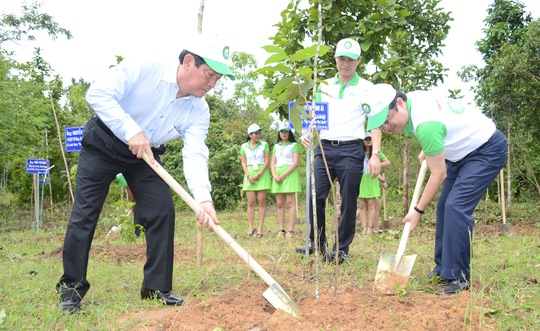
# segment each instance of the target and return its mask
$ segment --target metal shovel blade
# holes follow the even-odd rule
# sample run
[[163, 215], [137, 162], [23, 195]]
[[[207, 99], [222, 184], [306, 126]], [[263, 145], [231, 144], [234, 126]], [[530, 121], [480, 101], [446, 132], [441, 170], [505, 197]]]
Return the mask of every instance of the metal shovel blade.
[[[375, 278], [375, 288], [381, 292], [388, 294], [392, 294], [396, 292], [396, 285], [405, 286], [411, 273], [412, 268], [416, 259], [416, 255], [405, 256], [404, 254], [408, 238], [411, 230], [411, 226], [410, 222], [406, 222], [403, 231], [396, 255], [383, 251], [380, 258], [377, 271]], [[426, 160], [423, 160], [419, 173], [409, 211], [410, 211], [415, 207], [418, 202], [422, 185], [427, 168], [427, 164]]]
[[275, 283], [267, 289], [263, 294], [263, 295], [275, 308], [280, 309], [294, 316], [294, 317], [298, 317], [298, 309], [296, 303], [292, 300], [278, 283]]
[[417, 256], [416, 254], [412, 255], [403, 256], [399, 259], [396, 255], [382, 250], [378, 266], [377, 272], [375, 276], [375, 288], [379, 291], [386, 294], [396, 294], [396, 285], [405, 286], [408, 280]]

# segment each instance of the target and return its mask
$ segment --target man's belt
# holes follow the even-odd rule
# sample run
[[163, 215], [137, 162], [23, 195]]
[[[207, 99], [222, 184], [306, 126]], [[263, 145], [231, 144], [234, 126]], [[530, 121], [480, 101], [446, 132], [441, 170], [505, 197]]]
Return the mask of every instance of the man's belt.
[[346, 140], [330, 140], [322, 139], [321, 142], [325, 144], [329, 144], [333, 146], [350, 145], [356, 145], [364, 143], [362, 139]]
[[95, 115], [92, 115], [91, 119], [95, 121], [99, 127], [109, 135], [113, 137], [115, 137], [114, 133], [113, 133], [107, 125], [101, 120], [97, 114], [93, 114]]

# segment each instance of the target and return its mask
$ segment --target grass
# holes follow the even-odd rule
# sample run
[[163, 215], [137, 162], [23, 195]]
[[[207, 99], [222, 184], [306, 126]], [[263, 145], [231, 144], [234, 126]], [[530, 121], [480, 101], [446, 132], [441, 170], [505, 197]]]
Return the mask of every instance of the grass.
[[[0, 215], [0, 330], [100, 330], [129, 329], [133, 327], [118, 318], [124, 314], [144, 311], [157, 304], [139, 299], [143, 262], [115, 258], [106, 254], [91, 254], [88, 277], [92, 287], [83, 302], [83, 309], [75, 316], [64, 315], [57, 307], [58, 297], [54, 289], [62, 270], [60, 250], [68, 216], [67, 210], [56, 211], [57, 215], [45, 215], [39, 239], [29, 225], [32, 221], [31, 213], [3, 210]], [[482, 202], [473, 240], [472, 280], [478, 295], [470, 303], [471, 310], [481, 307], [496, 321], [499, 330], [531, 330], [539, 328], [540, 308], [540, 222], [529, 215], [538, 215], [538, 205], [520, 206], [507, 218], [514, 228], [525, 224], [528, 230], [503, 234], [492, 231], [500, 226], [492, 220], [501, 219], [494, 214], [496, 204]], [[249, 278], [257, 278], [227, 245], [215, 235], [204, 232], [204, 258], [202, 267], [196, 264], [196, 229], [191, 213], [179, 212], [176, 231], [177, 259], [174, 268], [174, 291], [187, 298], [203, 300]], [[305, 258], [294, 252], [294, 248], [303, 244], [302, 237], [291, 240], [274, 240], [278, 228], [274, 207], [270, 207], [265, 224], [265, 237], [259, 239], [245, 238], [247, 227], [244, 210], [219, 213], [223, 228], [270, 273], [278, 279], [280, 274], [296, 269], [307, 269]], [[401, 227], [393, 221], [393, 230], [377, 236], [365, 237], [357, 236], [349, 252], [354, 262], [341, 266], [337, 282], [353, 282], [361, 285], [372, 283], [381, 250], [397, 250]], [[406, 251], [418, 254], [412, 273], [422, 278], [433, 268], [434, 216], [432, 211], [422, 224], [410, 237]], [[105, 234], [113, 223], [127, 219], [123, 210], [112, 208], [104, 212], [93, 246], [103, 248], [105, 252], [115, 252], [115, 247], [143, 246], [144, 239], [118, 238], [111, 242], [105, 239]], [[334, 267], [319, 267], [321, 286], [330, 287], [335, 281]], [[410, 281], [402, 291], [433, 291], [431, 284]], [[286, 289], [294, 287], [291, 279], [280, 284]], [[305, 233], [305, 224], [298, 224], [296, 230]], [[297, 299], [314, 293], [294, 293]], [[489, 310], [484, 306], [484, 300], [490, 301]]]

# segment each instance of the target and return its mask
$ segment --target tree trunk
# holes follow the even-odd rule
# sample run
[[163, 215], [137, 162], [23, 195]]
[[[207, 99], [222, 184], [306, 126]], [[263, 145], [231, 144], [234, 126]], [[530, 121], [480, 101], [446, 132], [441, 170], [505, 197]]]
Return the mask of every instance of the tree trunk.
[[66, 171], [68, 188], [70, 194], [71, 200], [71, 205], [72, 205], [74, 201], [74, 197], [71, 182], [70, 172], [63, 146], [62, 142], [62, 138], [60, 128], [60, 126], [55, 109], [54, 102], [52, 96], [52, 91], [49, 91], [49, 97], [53, 114], [54, 116], [59, 142], [60, 148]]
[[198, 30], [197, 30], [200, 35], [202, 32], [203, 17], [204, 9], [204, 0], [201, 0], [200, 3], [198, 15]]

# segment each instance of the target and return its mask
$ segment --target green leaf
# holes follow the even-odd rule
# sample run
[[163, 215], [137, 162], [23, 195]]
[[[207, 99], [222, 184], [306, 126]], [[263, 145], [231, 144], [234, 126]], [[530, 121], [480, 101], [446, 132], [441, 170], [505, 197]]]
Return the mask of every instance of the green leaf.
[[[290, 58], [291, 61], [302, 61], [311, 58], [315, 56], [317, 51], [317, 45], [312, 45], [312, 46], [302, 49], [293, 54]], [[319, 52], [319, 56], [321, 56], [328, 52], [329, 48], [328, 46], [321, 45]]]
[[285, 51], [279, 47], [278, 47], [274, 45], [268, 45], [261, 47], [269, 53], [275, 53], [279, 54], [286, 55]]
[[279, 62], [283, 61], [283, 60], [287, 59], [287, 56], [284, 54], [273, 54], [265, 61], [265, 65], [272, 63]]
[[304, 114], [301, 112], [305, 112], [303, 107], [302, 106], [298, 106], [298, 104], [296, 104], [290, 109], [289, 118], [294, 127], [296, 132], [301, 132], [302, 124], [301, 118]]
[[287, 88], [294, 80], [294, 77], [293, 77], [288, 76], [284, 77], [277, 82], [272, 90], [272, 93], [279, 93], [283, 90]]

